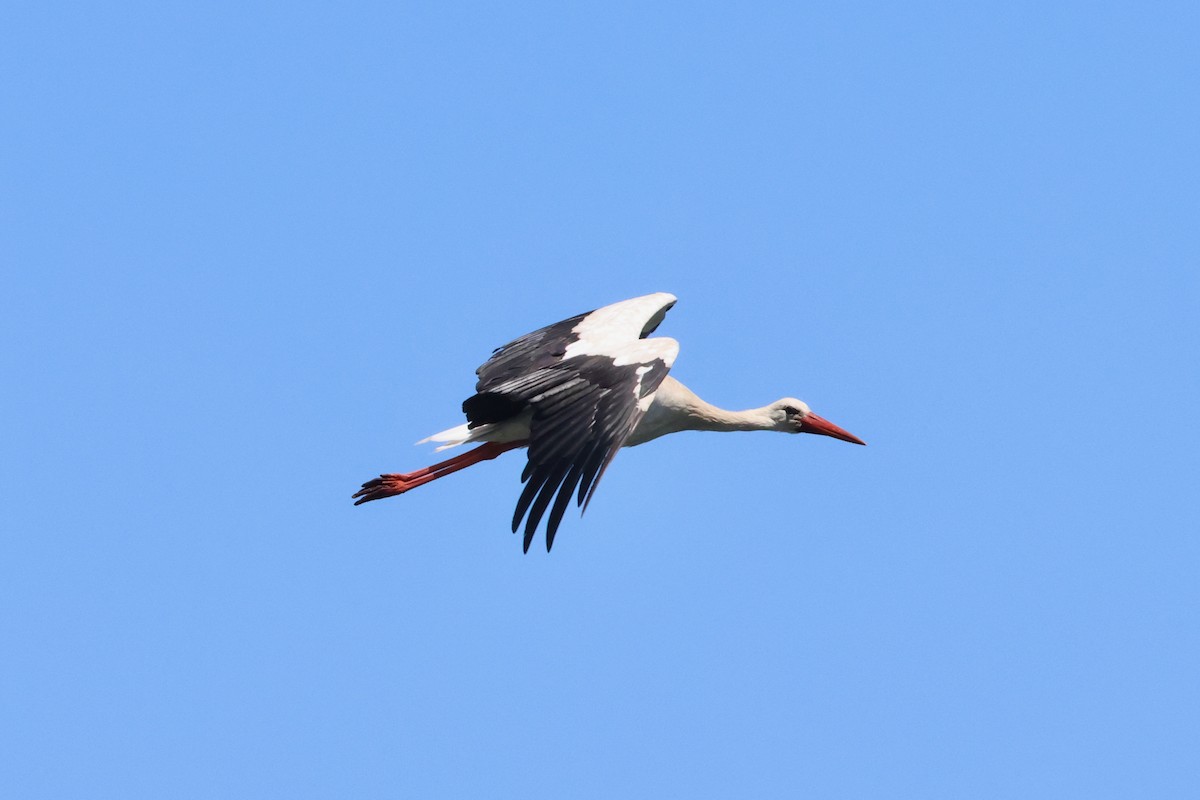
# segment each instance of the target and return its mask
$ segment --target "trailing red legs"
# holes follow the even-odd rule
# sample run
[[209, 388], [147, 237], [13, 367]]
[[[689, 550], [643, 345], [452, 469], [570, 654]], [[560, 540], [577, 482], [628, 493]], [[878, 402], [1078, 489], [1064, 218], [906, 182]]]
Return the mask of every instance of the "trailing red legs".
[[502, 443], [488, 442], [477, 448], [453, 458], [409, 473], [391, 474], [384, 474], [363, 484], [361, 489], [351, 497], [356, 498], [355, 505], [401, 494], [415, 488], [483, 461], [494, 459], [505, 452], [528, 445], [526, 440]]

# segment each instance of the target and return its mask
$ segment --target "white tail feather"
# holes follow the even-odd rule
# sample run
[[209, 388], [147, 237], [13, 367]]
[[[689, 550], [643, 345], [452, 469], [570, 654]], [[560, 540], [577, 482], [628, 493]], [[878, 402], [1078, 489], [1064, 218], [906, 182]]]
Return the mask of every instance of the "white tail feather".
[[532, 412], [528, 409], [516, 416], [499, 422], [482, 424], [472, 428], [466, 423], [432, 435], [418, 442], [417, 445], [432, 442], [441, 444], [436, 451], [448, 449], [467, 443], [478, 442], [508, 443], [516, 441], [525, 442], [530, 438], [530, 424]]
[[440, 443], [434, 452], [438, 452], [470, 442], [478, 441], [489, 433], [496, 426], [492, 424], [483, 425], [470, 429], [469, 424], [465, 423], [455, 427], [432, 435], [417, 442], [417, 445], [433, 442]]

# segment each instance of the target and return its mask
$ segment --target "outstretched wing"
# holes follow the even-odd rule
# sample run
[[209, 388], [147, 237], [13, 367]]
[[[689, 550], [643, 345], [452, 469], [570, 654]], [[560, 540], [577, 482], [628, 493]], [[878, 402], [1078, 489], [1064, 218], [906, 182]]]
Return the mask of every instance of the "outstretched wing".
[[500, 384], [554, 364], [571, 354], [600, 353], [649, 335], [653, 332], [676, 301], [675, 297], [667, 293], [656, 293], [620, 302], [563, 320], [520, 337], [495, 350], [491, 358], [477, 369], [477, 392], [484, 392]]
[[641, 339], [655, 329], [676, 298], [660, 293], [619, 303], [536, 331], [501, 348], [479, 370], [478, 392], [462, 405], [471, 426], [501, 421], [523, 412], [531, 412], [528, 462], [521, 478], [525, 485], [513, 516], [514, 533], [525, 518], [524, 549], [528, 549], [540, 521], [549, 508], [546, 531], [547, 551], [551, 548], [559, 524], [573, 494], [585, 509], [604, 471], [651, 404], [653, 396], [678, 354], [678, 343], [668, 338]]
[[574, 329], [588, 314], [580, 314], [525, 335], [495, 350], [491, 358], [475, 371], [478, 377], [476, 392], [485, 392], [503, 383], [532, 373], [561, 361], [567, 347], [579, 338]]

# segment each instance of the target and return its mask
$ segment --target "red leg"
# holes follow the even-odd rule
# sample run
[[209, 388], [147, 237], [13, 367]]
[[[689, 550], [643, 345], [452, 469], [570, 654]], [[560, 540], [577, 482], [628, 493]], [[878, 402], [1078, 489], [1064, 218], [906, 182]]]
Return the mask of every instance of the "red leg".
[[526, 441], [503, 443], [488, 443], [456, 457], [409, 473], [393, 474], [384, 474], [363, 484], [361, 489], [351, 497], [356, 498], [355, 505], [404, 493], [414, 488], [486, 460], [493, 459], [505, 452], [526, 445]]

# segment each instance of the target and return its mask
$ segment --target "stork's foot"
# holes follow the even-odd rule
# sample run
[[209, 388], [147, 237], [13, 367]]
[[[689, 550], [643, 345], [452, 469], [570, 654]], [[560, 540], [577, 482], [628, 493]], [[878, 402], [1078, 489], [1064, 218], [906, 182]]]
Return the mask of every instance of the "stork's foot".
[[356, 499], [354, 505], [359, 505], [366, 502], [385, 498], [401, 494], [423, 483], [411, 479], [407, 474], [383, 474], [379, 477], [364, 483], [359, 491], [351, 497]]

